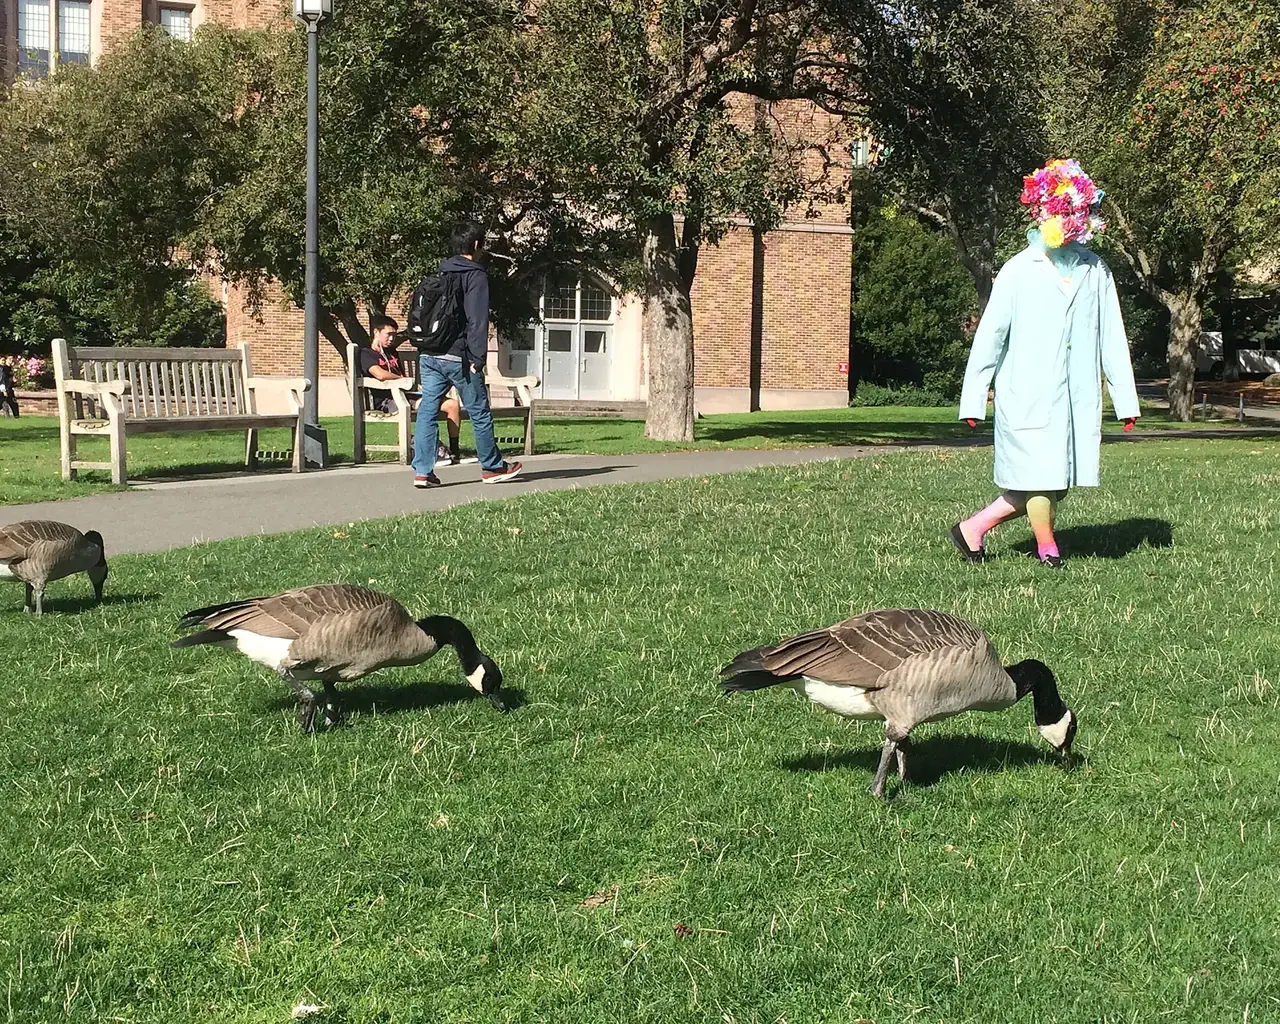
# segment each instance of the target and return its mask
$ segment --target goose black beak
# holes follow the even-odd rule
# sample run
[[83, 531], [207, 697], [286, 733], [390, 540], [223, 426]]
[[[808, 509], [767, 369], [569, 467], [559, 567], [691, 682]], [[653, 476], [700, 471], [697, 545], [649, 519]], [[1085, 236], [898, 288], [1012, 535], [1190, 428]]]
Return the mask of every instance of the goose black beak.
[[498, 712], [505, 713], [509, 710], [507, 706], [503, 701], [500, 695], [496, 692], [491, 692], [485, 696], [491, 704]]

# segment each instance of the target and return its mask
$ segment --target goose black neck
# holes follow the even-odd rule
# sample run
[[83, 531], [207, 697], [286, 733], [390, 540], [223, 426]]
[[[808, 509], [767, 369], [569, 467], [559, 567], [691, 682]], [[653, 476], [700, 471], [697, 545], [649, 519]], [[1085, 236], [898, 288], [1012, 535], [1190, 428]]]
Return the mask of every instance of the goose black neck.
[[1015, 685], [1017, 699], [1021, 699], [1029, 693], [1033, 696], [1035, 721], [1038, 726], [1051, 725], [1060, 721], [1068, 710], [1059, 694], [1053, 672], [1045, 665], [1036, 659], [1028, 659], [1005, 668]]
[[455, 648], [464, 671], [469, 673], [475, 670], [481, 663], [481, 654], [468, 627], [459, 620], [448, 616], [435, 615], [418, 620], [417, 625], [441, 646], [449, 645]]

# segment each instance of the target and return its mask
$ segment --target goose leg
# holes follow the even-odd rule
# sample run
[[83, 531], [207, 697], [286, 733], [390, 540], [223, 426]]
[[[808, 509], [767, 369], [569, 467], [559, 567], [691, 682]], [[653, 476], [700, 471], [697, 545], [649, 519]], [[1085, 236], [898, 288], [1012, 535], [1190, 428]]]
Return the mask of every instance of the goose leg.
[[35, 604], [35, 613], [38, 618], [43, 615], [43, 602], [44, 592], [43, 587], [34, 590]]
[[879, 764], [869, 791], [874, 797], [883, 798], [888, 772], [899, 744], [891, 738], [886, 738]]
[[28, 614], [34, 610], [34, 590], [30, 583], [24, 583], [24, 598], [23, 611]]
[[906, 760], [906, 754], [910, 747], [910, 740], [905, 737], [897, 742], [896, 754], [896, 758], [898, 770], [901, 781], [905, 783], [907, 779]]
[[339, 724], [344, 718], [338, 703], [338, 698], [332, 682], [324, 681], [324, 723], [326, 727]]
[[290, 680], [291, 685], [299, 698], [298, 722], [304, 733], [310, 734], [314, 732], [314, 723], [316, 708], [316, 695], [312, 690], [300, 683]]

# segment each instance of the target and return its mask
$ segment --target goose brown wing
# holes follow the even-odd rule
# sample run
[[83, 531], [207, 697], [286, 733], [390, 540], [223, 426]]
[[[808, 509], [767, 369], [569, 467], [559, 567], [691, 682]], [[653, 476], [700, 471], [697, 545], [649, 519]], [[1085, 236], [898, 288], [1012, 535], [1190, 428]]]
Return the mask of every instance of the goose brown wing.
[[852, 685], [865, 689], [878, 689], [885, 675], [899, 668], [910, 659], [950, 649], [970, 649], [987, 638], [980, 630], [961, 619], [943, 612], [914, 609], [890, 609], [867, 613], [825, 629], [796, 636], [762, 652], [763, 665], [776, 675], [805, 676], [833, 684]]
[[210, 628], [227, 632], [235, 629], [244, 630], [260, 635], [295, 640], [309, 633], [320, 623], [332, 617], [351, 615], [385, 607], [396, 610], [408, 620], [408, 614], [394, 599], [370, 589], [346, 584], [301, 587], [268, 597], [255, 598], [199, 610], [184, 617], [183, 623], [189, 625], [201, 623]]
[[66, 524], [57, 521], [24, 521], [0, 528], [0, 561], [11, 562], [19, 561], [27, 557], [33, 547], [43, 542], [49, 542], [67, 544], [73, 543], [81, 537], [80, 531]]
[[300, 664], [311, 664], [320, 672], [336, 670], [344, 677], [361, 675], [416, 654], [427, 655], [430, 642], [398, 602], [387, 599], [374, 606], [347, 609], [343, 614], [332, 614], [321, 617], [290, 647], [290, 659]]

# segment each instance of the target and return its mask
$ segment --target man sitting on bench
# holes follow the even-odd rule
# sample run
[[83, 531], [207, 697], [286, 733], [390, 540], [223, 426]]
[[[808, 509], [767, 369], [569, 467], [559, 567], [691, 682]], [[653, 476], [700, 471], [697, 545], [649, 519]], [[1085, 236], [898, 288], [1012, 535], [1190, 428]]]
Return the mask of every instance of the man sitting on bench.
[[[375, 314], [370, 319], [370, 346], [358, 349], [361, 376], [382, 380], [402, 379], [406, 377], [401, 359], [395, 349], [398, 323], [390, 316]], [[437, 461], [457, 465], [462, 461], [459, 444], [461, 417], [461, 405], [456, 389], [449, 392], [440, 409], [446, 417], [449, 442], [447, 451], [443, 446], [438, 446]], [[395, 411], [394, 399], [389, 392], [375, 392], [370, 399], [378, 412], [391, 413]]]

